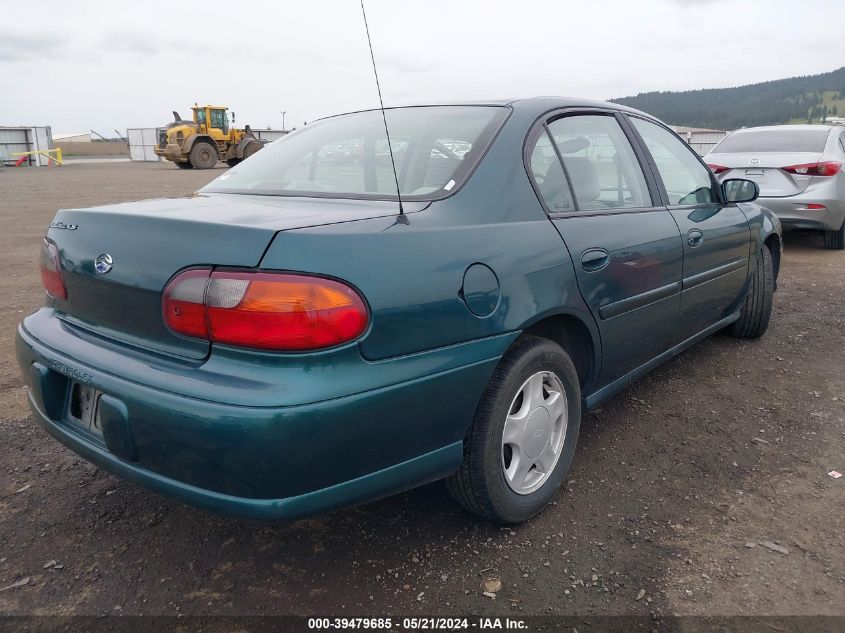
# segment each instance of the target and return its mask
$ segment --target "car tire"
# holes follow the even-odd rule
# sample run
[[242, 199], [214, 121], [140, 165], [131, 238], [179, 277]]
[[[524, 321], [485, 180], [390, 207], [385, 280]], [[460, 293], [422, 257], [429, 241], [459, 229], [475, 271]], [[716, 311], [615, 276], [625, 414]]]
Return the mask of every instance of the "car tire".
[[[561, 486], [572, 462], [580, 426], [581, 398], [578, 374], [569, 356], [561, 347], [548, 339], [532, 336], [522, 336], [501, 360], [487, 386], [476, 411], [475, 419], [465, 439], [463, 461], [459, 470], [447, 479], [446, 486], [452, 497], [467, 510], [497, 523], [512, 524], [523, 522], [540, 512], [551, 500]], [[506, 425], [509, 434], [516, 443], [510, 443], [505, 435]], [[517, 438], [513, 429], [523, 429]]]
[[774, 274], [771, 254], [767, 246], [763, 245], [759, 251], [753, 263], [754, 269], [752, 273], [749, 291], [741, 310], [740, 318], [731, 326], [730, 335], [739, 338], [759, 338], [766, 332], [770, 319], [772, 308], [774, 289]]
[[825, 231], [824, 234], [824, 244], [825, 248], [833, 250], [845, 250], [845, 220], [839, 230]]
[[175, 163], [178, 168], [185, 169], [189, 169], [193, 168], [193, 165], [189, 162], [175, 162]]
[[194, 144], [190, 152], [190, 162], [195, 169], [209, 169], [214, 167], [218, 160], [218, 155], [217, 148], [207, 142], [203, 141]]

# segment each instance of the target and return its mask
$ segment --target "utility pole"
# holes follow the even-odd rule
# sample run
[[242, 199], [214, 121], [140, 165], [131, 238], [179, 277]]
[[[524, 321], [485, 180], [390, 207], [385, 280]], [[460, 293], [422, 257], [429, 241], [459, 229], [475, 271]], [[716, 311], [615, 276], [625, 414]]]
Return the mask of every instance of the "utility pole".
[[280, 111], [282, 116], [282, 131], [285, 131], [285, 119], [286, 111]]

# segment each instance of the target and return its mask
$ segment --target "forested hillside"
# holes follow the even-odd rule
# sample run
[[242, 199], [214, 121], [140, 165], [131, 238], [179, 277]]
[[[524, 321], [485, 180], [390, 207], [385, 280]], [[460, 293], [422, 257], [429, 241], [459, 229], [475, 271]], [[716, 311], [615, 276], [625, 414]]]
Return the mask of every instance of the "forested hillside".
[[834, 71], [816, 75], [796, 77], [731, 88], [706, 89], [678, 92], [651, 92], [612, 100], [615, 102], [639, 109], [658, 117], [670, 124], [728, 130], [742, 127], [771, 124], [821, 122], [828, 114], [845, 116], [845, 66]]

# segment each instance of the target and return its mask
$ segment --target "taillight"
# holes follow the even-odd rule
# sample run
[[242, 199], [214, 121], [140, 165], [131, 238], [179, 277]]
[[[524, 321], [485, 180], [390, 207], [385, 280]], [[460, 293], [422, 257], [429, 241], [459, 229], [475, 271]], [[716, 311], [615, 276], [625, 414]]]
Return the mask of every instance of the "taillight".
[[208, 334], [206, 310], [204, 305], [206, 289], [211, 272], [207, 269], [192, 269], [182, 273], [172, 280], [164, 290], [163, 301], [163, 309], [165, 322], [173, 331], [188, 336], [198, 338], [207, 338]]
[[838, 173], [842, 166], [842, 162], [832, 161], [822, 162], [795, 165], [781, 168], [785, 172], [793, 174], [816, 176], [832, 176]]
[[168, 327], [177, 333], [214, 342], [249, 348], [285, 351], [304, 351], [332, 347], [355, 339], [365, 331], [369, 317], [364, 301], [356, 291], [344, 283], [320, 277], [283, 273], [224, 271], [212, 272], [206, 269], [185, 271], [173, 279], [164, 291], [163, 314]]
[[718, 175], [727, 172], [731, 168], [715, 164], [708, 164], [708, 166], [714, 174]]
[[39, 264], [42, 283], [48, 295], [54, 298], [63, 300], [67, 298], [66, 290], [61, 273], [61, 266], [59, 252], [58, 248], [55, 243], [45, 238], [43, 241], [39, 259]]

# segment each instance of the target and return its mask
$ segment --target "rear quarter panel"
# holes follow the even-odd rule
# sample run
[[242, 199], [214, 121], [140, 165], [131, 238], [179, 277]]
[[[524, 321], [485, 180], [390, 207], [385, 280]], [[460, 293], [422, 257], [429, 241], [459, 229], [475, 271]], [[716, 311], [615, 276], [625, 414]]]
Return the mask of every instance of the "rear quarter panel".
[[[376, 360], [422, 351], [514, 330], [567, 306], [578, 311], [580, 300], [574, 280], [574, 271], [559, 237], [547, 220], [471, 225], [443, 225], [436, 220], [447, 210], [435, 209], [413, 215], [408, 226], [384, 219], [281, 232], [260, 264], [264, 269], [297, 270], [340, 278], [358, 287], [371, 309], [371, 328], [359, 346], [366, 359]], [[470, 311], [461, 295], [465, 272], [474, 263], [482, 263], [494, 272], [499, 287], [490, 315], [478, 316]]]

